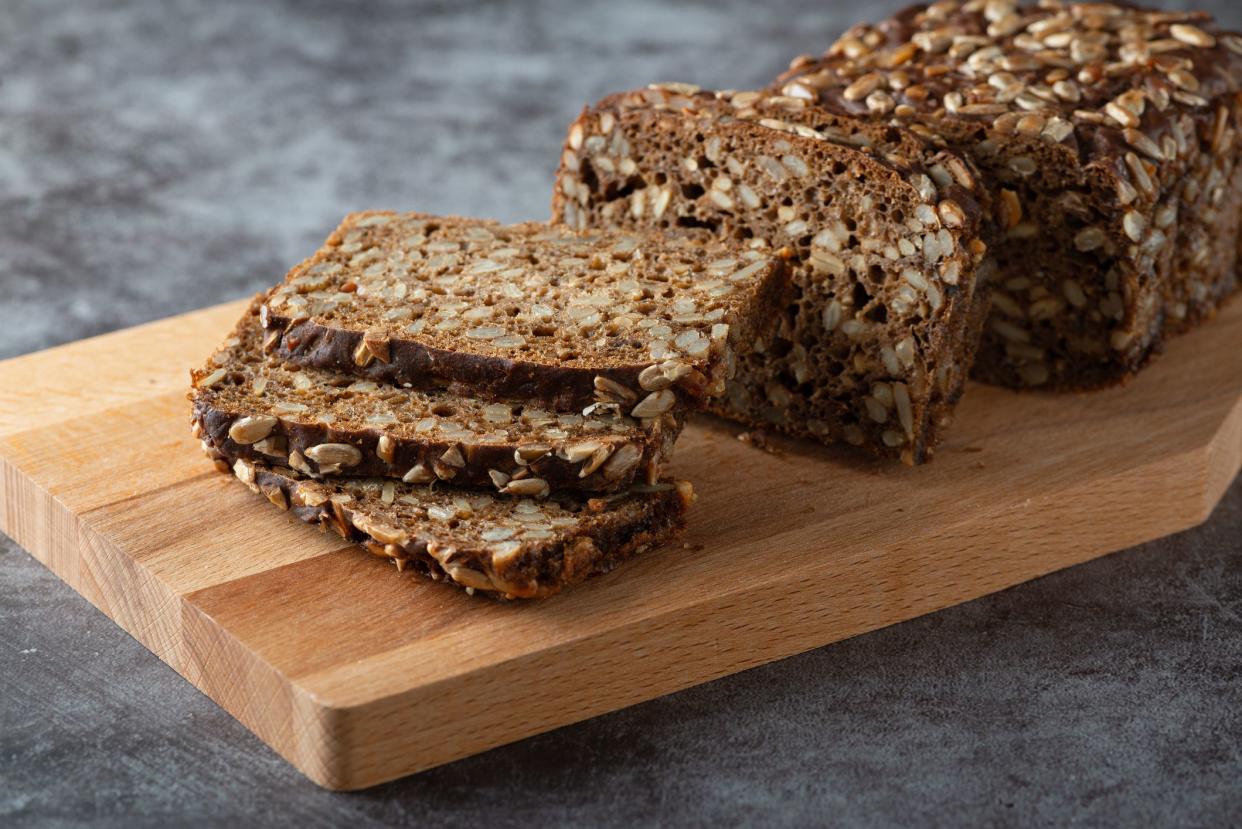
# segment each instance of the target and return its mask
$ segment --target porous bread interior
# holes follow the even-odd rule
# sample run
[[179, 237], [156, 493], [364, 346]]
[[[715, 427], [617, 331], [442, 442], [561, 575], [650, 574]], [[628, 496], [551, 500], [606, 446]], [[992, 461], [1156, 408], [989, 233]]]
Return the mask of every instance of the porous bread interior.
[[[1109, 272], [1118, 257], [1121, 229], [1108, 227], [1099, 248], [1085, 253], [1066, 243], [1085, 229], [1105, 220], [1113, 194], [1113, 179], [1103, 170], [1084, 171], [1067, 148], [1029, 136], [1013, 135], [1002, 141], [984, 138], [974, 125], [950, 122], [939, 125], [939, 132], [928, 133], [928, 140], [953, 148], [971, 158], [994, 191], [991, 195], [997, 223], [988, 272], [1003, 274], [988, 285], [992, 307], [974, 363], [976, 375], [1008, 385], [1042, 385], [1066, 366], [1065, 352], [1076, 349], [1094, 356], [1097, 374], [1108, 377], [1118, 369], [1108, 363], [1121, 357], [1109, 344], [1111, 328], [1121, 322], [1126, 309], [1120, 295], [1127, 290], [1117, 272]], [[732, 100], [743, 98], [755, 117], [782, 118], [862, 142], [883, 152], [910, 156], [919, 150], [907, 130], [810, 105], [806, 99], [739, 93]]]
[[274, 416], [289, 422], [325, 425], [342, 432], [374, 430], [404, 439], [432, 439], [469, 444], [548, 444], [613, 435], [641, 444], [648, 438], [636, 419], [613, 412], [615, 407], [599, 406], [589, 416], [570, 412], [552, 412], [519, 402], [489, 402], [452, 393], [406, 389], [334, 372], [286, 364], [262, 353], [262, 330], [256, 317], [248, 314], [205, 368], [195, 373], [196, 380], [207, 376], [216, 368], [225, 369], [225, 375], [209, 387], [196, 390], [196, 397], [221, 410], [246, 415]]
[[[1205, 142], [1211, 151], [1201, 153], [1195, 158], [1177, 189], [1177, 198], [1157, 209], [1156, 224], [1160, 224], [1159, 209], [1176, 211], [1178, 230], [1170, 279], [1162, 286], [1167, 334], [1181, 333], [1215, 314], [1217, 308], [1238, 286], [1239, 245], [1242, 241], [1242, 146], [1236, 128], [1218, 131], [1215, 122], [1209, 125], [1210, 139]], [[1242, 123], [1242, 100], [1231, 107], [1229, 122], [1235, 124]]]
[[[976, 130], [944, 128], [941, 133], [950, 146], [970, 156], [993, 191], [999, 236], [991, 251], [996, 264], [996, 277], [990, 284], [992, 306], [973, 371], [980, 379], [1016, 386], [1064, 385], [1068, 371], [1076, 375], [1075, 384], [1094, 386], [1117, 374], [1127, 357], [1109, 343], [1114, 330], [1121, 326], [1133, 329], [1148, 329], [1156, 309], [1137, 282], [1128, 283], [1120, 259], [1130, 241], [1123, 235], [1115, 208], [1113, 179], [1104, 169], [1083, 169], [1065, 148], [1033, 138], [1014, 135], [1005, 141], [980, 138]], [[1077, 249], [1073, 240], [1090, 227], [1101, 232], [1101, 241], [1088, 252]], [[1122, 296], [1135, 297], [1129, 307]]]
[[[986, 324], [973, 372], [978, 379], [1007, 386], [1066, 388], [1093, 388], [1113, 383], [1137, 369], [1166, 334], [1179, 332], [1210, 315], [1235, 286], [1235, 251], [1230, 250], [1242, 209], [1234, 127], [1218, 128], [1222, 118], [1230, 120], [1230, 109], [1182, 114], [1178, 131], [1188, 139], [1178, 161], [1159, 163], [1131, 151], [1112, 162], [1084, 163], [1070, 147], [1016, 134], [997, 135], [961, 122], [938, 122], [938, 137], [973, 160], [993, 192], [1000, 235], [991, 249], [996, 265], [996, 277], [991, 283], [992, 312]], [[1144, 234], [1136, 241], [1127, 233], [1127, 213], [1137, 217]], [[1239, 120], [1235, 104], [1231, 120]]]
[[[1234, 177], [1238, 159], [1232, 127], [1225, 132], [1225, 152], [1209, 152], [1217, 115], [1207, 119], [1185, 116], [1181, 129], [1193, 137], [1181, 162], [1157, 165], [1131, 151], [1118, 161], [1126, 174], [1107, 164], [1081, 165], [1077, 156], [1064, 147], [1016, 136], [980, 138], [976, 130], [941, 128], [953, 145], [973, 158], [997, 193], [1004, 234], [994, 249], [998, 277], [992, 284], [993, 307], [974, 372], [980, 379], [1008, 386], [1090, 388], [1110, 384], [1138, 368], [1165, 334], [1178, 332], [1206, 317], [1235, 286], [1234, 253], [1229, 248], [1239, 221], [1239, 195]], [[1127, 214], [1137, 217], [1143, 232], [1137, 241], [1127, 233]]]
[[293, 270], [267, 301], [274, 313], [308, 318], [327, 327], [355, 329], [377, 338], [409, 340], [446, 351], [573, 368], [603, 368], [677, 358], [704, 372], [719, 359], [732, 320], [755, 312], [755, 300], [775, 267], [769, 255], [753, 251], [740, 258], [728, 247], [682, 234], [638, 237], [602, 233], [583, 235], [539, 223], [505, 226], [479, 220], [372, 212], [350, 215], [314, 257]]
[[[1083, 385], [1097, 385], [1085, 375], [1090, 372], [1101, 379], [1116, 374], [1122, 355], [1110, 345], [1110, 331], [1126, 324], [1127, 306], [1122, 294], [1137, 295], [1137, 285], [1125, 286], [1121, 272], [1114, 268], [1126, 239], [1106, 224], [1100, 244], [1091, 251], [1078, 251], [1073, 242], [1085, 229], [1108, 219], [1110, 187], [1093, 187], [1088, 176], [1067, 153], [1038, 141], [1018, 138], [1009, 142], [982, 142], [967, 146], [989, 182], [1001, 192], [1006, 205], [1004, 236], [994, 249], [999, 273], [992, 287], [993, 309], [985, 330], [976, 375], [994, 382], [1022, 386], [1061, 385], [1068, 370], [1078, 373]], [[1154, 309], [1149, 305], [1143, 310], [1144, 322], [1131, 315], [1130, 327], [1145, 328]]]
[[[940, 198], [933, 180], [915, 168], [902, 168], [829, 141], [810, 139], [750, 123], [724, 121], [714, 112], [703, 117], [641, 108], [615, 113], [604, 104], [574, 124], [583, 131], [579, 149], [562, 168], [557, 203], [558, 218], [594, 227], [696, 227], [761, 249], [788, 245], [796, 251], [791, 277], [798, 292], [780, 335], [739, 359], [739, 373], [729, 387], [726, 413], [749, 422], [768, 423], [825, 440], [841, 440], [920, 460], [934, 437], [938, 407], [956, 397], [974, 344], [975, 332], [966, 332], [966, 310], [973, 298], [974, 257], [966, 244], [977, 228], [960, 206]], [[615, 169], [617, 155], [632, 158], [637, 171], [623, 179], [598, 162], [600, 155]], [[936, 151], [911, 142], [930, 157]]]

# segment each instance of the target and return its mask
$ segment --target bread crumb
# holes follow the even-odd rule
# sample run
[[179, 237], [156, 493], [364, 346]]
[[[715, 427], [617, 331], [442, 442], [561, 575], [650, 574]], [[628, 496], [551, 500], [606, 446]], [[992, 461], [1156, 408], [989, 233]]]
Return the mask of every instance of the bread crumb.
[[784, 455], [782, 451], [770, 442], [767, 432], [762, 429], [755, 429], [737, 434], [736, 439], [754, 448], [775, 456], [779, 456]]

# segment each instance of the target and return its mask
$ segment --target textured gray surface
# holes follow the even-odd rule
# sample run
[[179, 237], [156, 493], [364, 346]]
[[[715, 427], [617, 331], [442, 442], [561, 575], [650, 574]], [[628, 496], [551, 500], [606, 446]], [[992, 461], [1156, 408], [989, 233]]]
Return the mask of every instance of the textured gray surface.
[[[1206, 526], [963, 606], [497, 750], [364, 793], [338, 796], [317, 789], [8, 540], [0, 536], [0, 825], [345, 824], [808, 824], [1236, 825], [1242, 805], [1242, 496], [1239, 483]], [[0, 16], [0, 358], [240, 296], [272, 281], [320, 240], [346, 209], [381, 206], [519, 218], [544, 217], [561, 131], [582, 104], [610, 90], [667, 78], [740, 88], [766, 79], [797, 52], [816, 50], [849, 21], [886, 12], [892, 3], [491, 3], [474, 6], [316, 3], [98, 3], [4, 0]], [[1220, 1], [1222, 19], [1238, 27], [1242, 12]]]

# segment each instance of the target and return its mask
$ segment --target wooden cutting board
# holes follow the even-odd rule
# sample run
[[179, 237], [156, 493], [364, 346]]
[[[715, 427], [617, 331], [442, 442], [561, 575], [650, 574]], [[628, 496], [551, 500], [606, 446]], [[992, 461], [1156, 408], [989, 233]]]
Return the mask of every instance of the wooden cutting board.
[[1242, 462], [1242, 302], [1199, 331], [1171, 342], [1167, 354], [1127, 387], [1086, 395], [1048, 396], [973, 387], [933, 464], [912, 470], [789, 441], [775, 455], [742, 444], [733, 426], [708, 419], [686, 431], [674, 469], [700, 492], [685, 545], [650, 553], [614, 572], [541, 603], [497, 603], [422, 580], [300, 523], [210, 468], [188, 432], [187, 370], [208, 355], [245, 306], [240, 301], [0, 363], [0, 528], [317, 783], [340, 790], [364, 787], [980, 596], [1085, 560], [1192, 526], [1208, 516]]

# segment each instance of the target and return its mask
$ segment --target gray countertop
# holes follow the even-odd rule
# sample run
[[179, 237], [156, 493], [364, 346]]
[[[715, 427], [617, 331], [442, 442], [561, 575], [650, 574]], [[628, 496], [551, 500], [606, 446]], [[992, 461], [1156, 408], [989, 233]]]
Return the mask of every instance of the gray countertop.
[[[1242, 801], [1242, 486], [1236, 484], [1208, 523], [1192, 531], [1047, 577], [1012, 590], [352, 795], [320, 791], [10, 541], [0, 535], [0, 825], [375, 825], [425, 822], [432, 825], [808, 824], [1237, 825]], [[848, 22], [887, 13], [896, 3], [696, 2], [387, 3], [111, 2], [5, 0], [0, 18], [0, 358], [242, 296], [272, 282], [314, 247], [349, 208], [386, 207], [520, 219], [545, 217], [562, 130], [583, 104], [615, 89], [675, 78], [718, 87], [748, 87], [772, 77], [794, 54], [821, 50]], [[1219, 17], [1242, 27], [1242, 6], [1216, 0]]]

